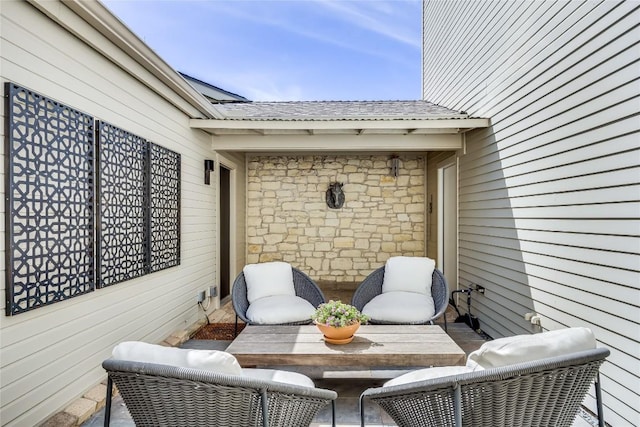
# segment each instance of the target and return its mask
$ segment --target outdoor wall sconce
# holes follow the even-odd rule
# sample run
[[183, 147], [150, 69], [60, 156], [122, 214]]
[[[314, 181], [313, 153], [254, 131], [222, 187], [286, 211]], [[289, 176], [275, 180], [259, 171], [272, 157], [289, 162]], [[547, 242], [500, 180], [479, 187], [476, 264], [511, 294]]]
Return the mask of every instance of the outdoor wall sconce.
[[391, 158], [391, 175], [395, 177], [396, 179], [399, 175], [400, 163], [400, 159], [396, 156], [395, 156]]
[[214, 160], [210, 160], [206, 159], [204, 161], [204, 182], [206, 185], [210, 185], [210, 173], [215, 170], [214, 169]]

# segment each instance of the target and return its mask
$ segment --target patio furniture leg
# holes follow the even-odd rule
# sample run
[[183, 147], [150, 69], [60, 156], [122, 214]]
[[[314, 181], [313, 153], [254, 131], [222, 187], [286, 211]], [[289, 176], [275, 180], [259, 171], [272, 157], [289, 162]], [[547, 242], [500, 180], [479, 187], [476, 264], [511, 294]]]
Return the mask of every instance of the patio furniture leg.
[[364, 397], [361, 393], [359, 400], [360, 414], [361, 423], [361, 427], [365, 427], [365, 422]]
[[332, 427], [336, 427], [336, 401], [334, 400], [331, 401], [332, 409]]
[[456, 384], [454, 391], [454, 405], [455, 427], [462, 427], [462, 423], [461, 398], [461, 388], [459, 384]]
[[108, 376], [107, 385], [107, 389], [105, 406], [104, 423], [104, 427], [109, 427], [110, 423], [110, 416], [112, 400], [112, 396], [113, 382], [110, 376]]
[[261, 390], [261, 403], [262, 407], [263, 423], [263, 427], [268, 427], [269, 424], [268, 421], [269, 414], [268, 409], [268, 398], [267, 393], [265, 389]]
[[[446, 333], [447, 331], [447, 324], [446, 315], [443, 315], [444, 323], [444, 329]], [[432, 325], [435, 325], [435, 322], [432, 320], [428, 322]]]
[[600, 375], [598, 371], [596, 378], [595, 385], [597, 407], [598, 423], [599, 427], [605, 427], [605, 423], [604, 419], [603, 410], [602, 396], [601, 392]]

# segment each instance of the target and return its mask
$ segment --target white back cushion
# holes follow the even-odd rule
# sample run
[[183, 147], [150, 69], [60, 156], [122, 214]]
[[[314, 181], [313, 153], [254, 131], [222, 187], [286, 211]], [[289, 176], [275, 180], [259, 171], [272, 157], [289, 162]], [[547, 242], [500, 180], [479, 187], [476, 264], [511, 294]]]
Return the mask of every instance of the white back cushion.
[[307, 321], [311, 322], [311, 317], [315, 310], [314, 306], [308, 301], [300, 297], [288, 295], [275, 295], [258, 299], [252, 302], [247, 309], [246, 316], [251, 322], [259, 324], [280, 324]]
[[388, 292], [399, 291], [421, 293], [431, 296], [432, 275], [435, 268], [435, 261], [429, 258], [423, 257], [410, 257], [399, 256], [390, 258], [386, 261], [382, 288], [382, 293]]
[[419, 294], [412, 292], [407, 292], [397, 291], [395, 292], [387, 292], [376, 296], [363, 307], [362, 312], [374, 321], [382, 321], [398, 323], [424, 323], [431, 319], [435, 313], [435, 305], [433, 299], [430, 295]]
[[272, 381], [294, 385], [314, 388], [315, 386], [313, 382], [308, 376], [299, 373], [282, 370], [251, 368], [243, 368], [243, 374], [244, 376], [256, 379]]
[[384, 387], [399, 385], [432, 379], [473, 372], [473, 370], [466, 366], [448, 366], [446, 367], [435, 367], [416, 370], [392, 379], [384, 383]]
[[295, 296], [295, 290], [293, 280], [293, 272], [290, 264], [284, 262], [277, 261], [264, 263], [244, 265], [243, 271], [247, 288], [247, 297], [249, 304], [253, 303], [257, 299], [275, 295], [290, 295]]
[[538, 360], [545, 358], [560, 356], [576, 352], [590, 350], [596, 348], [596, 340], [591, 330], [583, 327], [577, 327], [529, 335], [520, 335], [498, 339], [486, 342], [477, 350], [469, 354], [466, 365], [474, 370], [485, 369]]
[[139, 342], [123, 342], [114, 347], [112, 354], [114, 359], [157, 364], [169, 365], [178, 367], [191, 368], [232, 375], [242, 375], [242, 369], [233, 355], [222, 351], [210, 350], [201, 350], [183, 349]]

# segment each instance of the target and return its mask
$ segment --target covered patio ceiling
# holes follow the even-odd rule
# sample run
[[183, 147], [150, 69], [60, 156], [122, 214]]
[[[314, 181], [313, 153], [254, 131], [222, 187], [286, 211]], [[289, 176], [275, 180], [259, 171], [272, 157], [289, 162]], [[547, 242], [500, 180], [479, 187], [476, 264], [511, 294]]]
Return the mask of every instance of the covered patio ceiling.
[[463, 148], [464, 139], [462, 135], [471, 129], [489, 127], [489, 120], [484, 118], [471, 118], [465, 113], [441, 107], [427, 101], [325, 101], [303, 102], [257, 102], [216, 105], [218, 111], [226, 117], [219, 119], [190, 119], [190, 126], [195, 129], [201, 129], [211, 134], [215, 150], [250, 152], [259, 151], [412, 151], [455, 150]]

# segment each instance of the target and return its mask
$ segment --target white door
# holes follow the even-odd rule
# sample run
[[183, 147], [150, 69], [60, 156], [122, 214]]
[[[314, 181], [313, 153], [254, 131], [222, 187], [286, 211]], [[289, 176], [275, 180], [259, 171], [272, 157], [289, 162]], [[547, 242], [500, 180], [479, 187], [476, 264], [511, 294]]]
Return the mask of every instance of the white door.
[[442, 271], [451, 291], [457, 289], [458, 268], [457, 237], [457, 164], [455, 155], [438, 165], [438, 268]]

